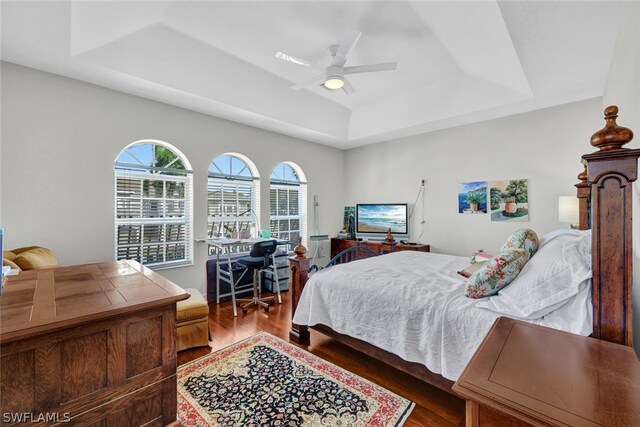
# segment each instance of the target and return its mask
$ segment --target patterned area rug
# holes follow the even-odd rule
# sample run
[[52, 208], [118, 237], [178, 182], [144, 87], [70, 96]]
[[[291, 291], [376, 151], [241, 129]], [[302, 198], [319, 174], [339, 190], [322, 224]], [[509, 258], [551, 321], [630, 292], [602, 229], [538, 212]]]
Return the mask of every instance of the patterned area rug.
[[345, 427], [368, 426], [401, 426], [413, 408], [413, 403], [387, 390], [265, 332], [261, 332], [245, 340], [191, 362], [178, 368], [178, 418], [184, 426], [337, 426]]

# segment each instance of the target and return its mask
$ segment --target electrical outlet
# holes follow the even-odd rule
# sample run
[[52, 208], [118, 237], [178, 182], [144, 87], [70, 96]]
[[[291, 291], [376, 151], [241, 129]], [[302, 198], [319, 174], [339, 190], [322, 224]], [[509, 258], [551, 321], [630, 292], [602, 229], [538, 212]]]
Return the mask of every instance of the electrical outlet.
[[426, 179], [422, 179], [421, 182], [421, 186], [422, 186], [424, 187], [426, 183], [427, 180]]

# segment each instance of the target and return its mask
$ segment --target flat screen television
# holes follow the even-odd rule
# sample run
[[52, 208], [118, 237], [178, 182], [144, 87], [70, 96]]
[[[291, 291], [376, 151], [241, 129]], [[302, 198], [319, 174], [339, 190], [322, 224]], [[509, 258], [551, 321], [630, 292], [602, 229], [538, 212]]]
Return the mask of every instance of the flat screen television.
[[408, 205], [405, 203], [382, 203], [380, 204], [356, 204], [356, 237], [374, 240], [384, 240], [389, 229], [394, 236], [395, 240], [406, 240], [409, 238], [408, 221]]

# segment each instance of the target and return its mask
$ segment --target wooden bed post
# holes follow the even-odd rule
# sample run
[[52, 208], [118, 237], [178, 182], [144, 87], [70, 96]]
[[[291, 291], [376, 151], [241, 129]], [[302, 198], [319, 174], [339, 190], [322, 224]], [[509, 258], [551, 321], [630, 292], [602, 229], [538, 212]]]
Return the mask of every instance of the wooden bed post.
[[[298, 244], [294, 249], [295, 256], [289, 257], [291, 273], [291, 285], [290, 294], [292, 307], [291, 314], [293, 316], [296, 310], [299, 300], [301, 294], [307, 281], [310, 265], [311, 258], [305, 256], [307, 249], [301, 243], [301, 239], [298, 237]], [[310, 345], [310, 336], [308, 326], [304, 325], [297, 325], [292, 322], [291, 329], [289, 335], [290, 340], [302, 345]]]
[[574, 186], [577, 188], [577, 197], [579, 201], [579, 217], [578, 230], [586, 230], [590, 228], [589, 208], [590, 200], [589, 202], [590, 191], [590, 187], [587, 181], [587, 166], [585, 163], [584, 170], [577, 176], [580, 182]]
[[639, 149], [621, 148], [633, 138], [632, 130], [616, 125], [618, 107], [610, 106], [605, 109], [606, 126], [591, 137], [591, 144], [600, 150], [583, 156], [583, 162], [587, 167], [588, 182], [591, 187], [591, 207], [590, 218], [592, 230], [593, 308], [593, 334], [595, 338], [630, 346], [632, 345], [632, 256], [632, 184], [637, 178], [637, 163], [640, 153]]

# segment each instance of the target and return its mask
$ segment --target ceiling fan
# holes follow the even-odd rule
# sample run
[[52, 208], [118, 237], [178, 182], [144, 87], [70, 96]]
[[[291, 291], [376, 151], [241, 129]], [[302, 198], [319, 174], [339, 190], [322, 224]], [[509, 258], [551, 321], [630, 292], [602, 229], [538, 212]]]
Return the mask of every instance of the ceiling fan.
[[292, 86], [291, 89], [298, 90], [307, 86], [315, 84], [319, 84], [330, 90], [343, 89], [346, 94], [354, 93], [355, 89], [345, 77], [345, 75], [380, 71], [395, 70], [397, 66], [397, 62], [382, 63], [356, 66], [344, 66], [347, 61], [347, 57], [363, 33], [355, 31], [346, 34], [340, 45], [333, 45], [328, 47], [332, 60], [330, 65], [326, 66], [288, 54], [281, 52], [276, 52], [275, 57], [302, 66], [324, 70], [321, 74], [317, 75], [313, 78]]

